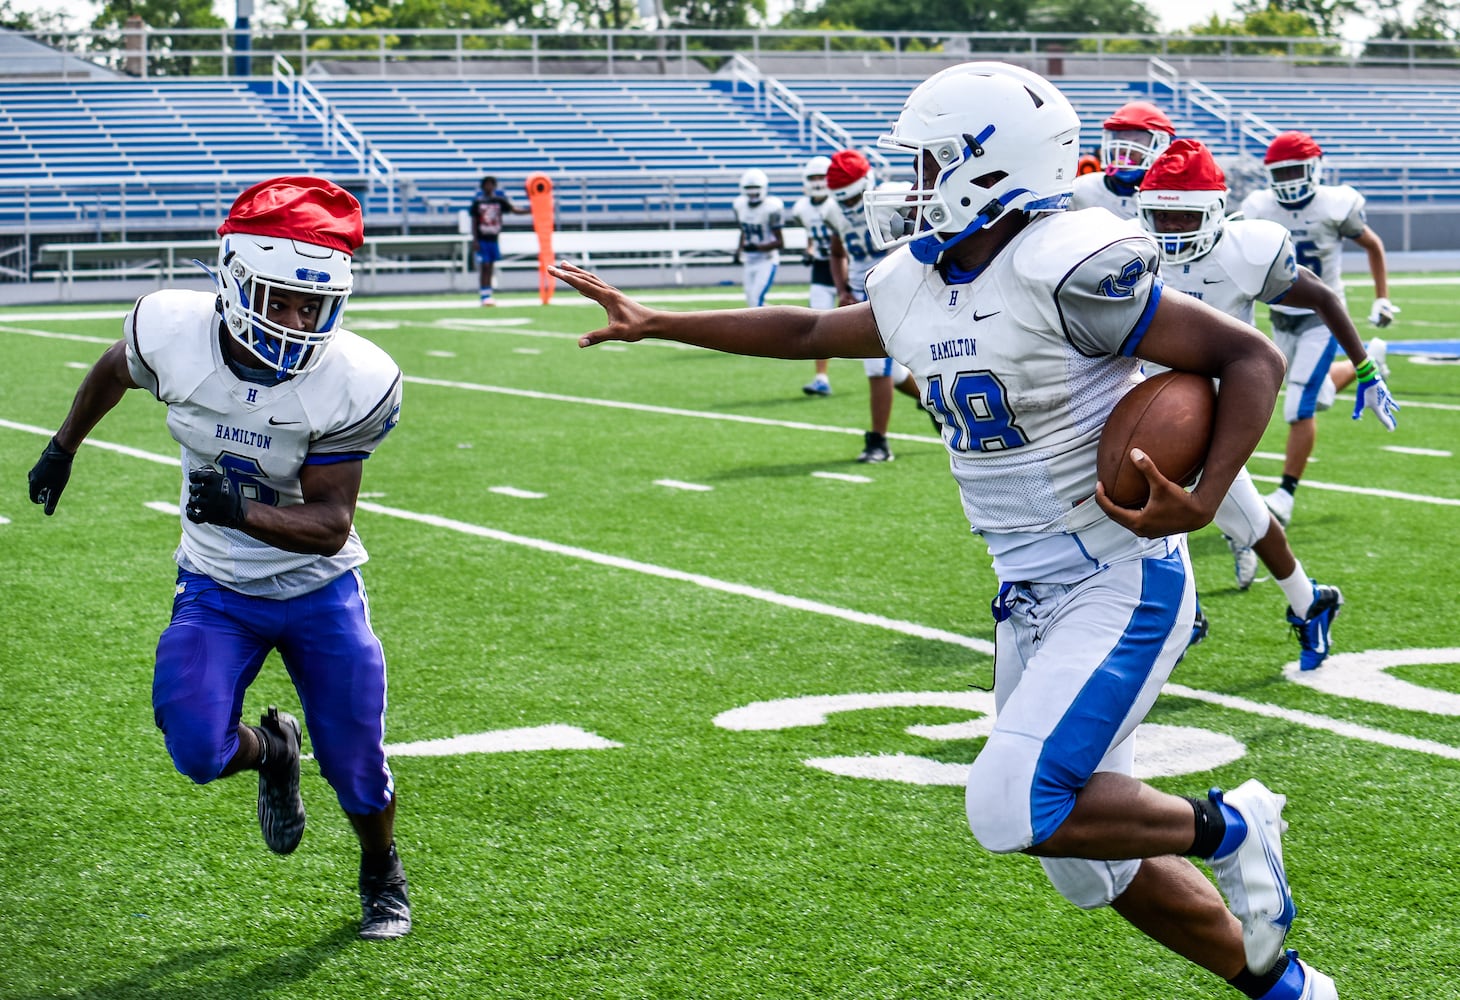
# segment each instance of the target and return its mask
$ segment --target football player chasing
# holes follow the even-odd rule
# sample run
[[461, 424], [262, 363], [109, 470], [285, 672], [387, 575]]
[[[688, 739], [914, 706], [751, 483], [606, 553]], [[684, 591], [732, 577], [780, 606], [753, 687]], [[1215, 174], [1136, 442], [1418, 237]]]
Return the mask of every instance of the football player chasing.
[[[1282, 354], [1255, 329], [1185, 295], [1164, 295], [1156, 244], [1103, 210], [1065, 212], [1078, 157], [1079, 119], [1062, 93], [1034, 73], [1001, 63], [971, 63], [942, 70], [913, 91], [884, 146], [909, 156], [920, 180], [912, 190], [867, 195], [875, 241], [894, 251], [869, 275], [866, 302], [829, 312], [792, 308], [668, 314], [639, 304], [587, 271], [563, 263], [552, 271], [605, 309], [607, 324], [579, 338], [582, 346], [655, 337], [746, 355], [795, 359], [891, 356], [910, 369], [942, 423], [944, 441], [971, 527], [987, 542], [1001, 584], [994, 604], [996, 724], [968, 773], [967, 816], [975, 837], [989, 851], [1035, 854], [1058, 892], [1083, 909], [1110, 906], [1144, 933], [1255, 999], [1336, 1000], [1334, 982], [1283, 947], [1295, 912], [1282, 861], [1283, 799], [1253, 778], [1231, 791], [1186, 798], [1160, 791], [1132, 777], [1134, 735], [1187, 644], [1196, 599], [1181, 534], [1209, 523], [1264, 431], [1283, 378]], [[1214, 430], [1203, 477], [1190, 494], [1163, 477], [1144, 454], [1132, 455], [1151, 486], [1151, 498], [1140, 511], [1117, 508], [1096, 481], [1096, 451], [1102, 424], [1118, 400], [1139, 380], [1143, 360], [1220, 379]], [[1215, 887], [1188, 858], [1206, 859], [1216, 879]]]
[[143, 389], [167, 405], [167, 426], [182, 450], [182, 538], [174, 556], [179, 566], [171, 620], [158, 642], [153, 685], [154, 718], [177, 770], [200, 785], [245, 771], [258, 772], [257, 816], [268, 848], [289, 855], [301, 843], [306, 817], [300, 790], [301, 724], [271, 706], [257, 727], [240, 722], [244, 697], [270, 650], [277, 650], [299, 696], [316, 758], [360, 842], [361, 938], [397, 938], [411, 930], [408, 886], [393, 838], [396, 797], [384, 749], [386, 671], [383, 650], [370, 625], [366, 592], [358, 568], [368, 557], [353, 524], [363, 464], [398, 421], [402, 386], [400, 369], [380, 348], [340, 327], [352, 283], [351, 258], [363, 241], [362, 215], [356, 198], [326, 179], [288, 176], [259, 183], [240, 194], [222, 226], [215, 293], [170, 289], [143, 296], [124, 320], [123, 335], [86, 374], [66, 417], [29, 474], [29, 497], [53, 515], [82, 441], [129, 389]]
[[[1346, 237], [1365, 250], [1376, 298], [1367, 319], [1378, 328], [1390, 326], [1398, 310], [1388, 299], [1387, 266], [1383, 241], [1366, 223], [1363, 196], [1350, 186], [1321, 184], [1322, 149], [1312, 137], [1302, 132], [1286, 132], [1273, 139], [1264, 157], [1271, 188], [1251, 192], [1240, 207], [1244, 218], [1269, 220], [1285, 227], [1292, 236], [1298, 263], [1308, 268], [1343, 300], [1342, 245]], [[1335, 393], [1374, 371], [1386, 375], [1384, 341], [1375, 337], [1367, 351], [1375, 360], [1366, 368], [1347, 343], [1334, 341], [1339, 331], [1325, 324], [1322, 315], [1281, 302], [1271, 308], [1273, 336], [1289, 362], [1283, 416], [1289, 427], [1281, 486], [1265, 497], [1269, 507], [1285, 528], [1293, 516], [1295, 492], [1316, 443], [1316, 413], [1331, 406]], [[1338, 346], [1343, 346], [1349, 362], [1333, 363]]]
[[[845, 283], [845, 278], [838, 279], [836, 272], [845, 270], [845, 258], [833, 259], [830, 234], [823, 217], [830, 196], [825, 176], [831, 162], [828, 156], [815, 156], [803, 165], [803, 194], [791, 207], [791, 218], [805, 229], [807, 242], [804, 258], [810, 269], [809, 307], [815, 309], [831, 309], [837, 306], [837, 286]], [[828, 396], [832, 392], [828, 372], [828, 358], [815, 359], [814, 379], [803, 387], [803, 393], [810, 396]]]
[[[866, 283], [871, 269], [886, 256], [886, 252], [872, 245], [863, 196], [876, 187], [875, 174], [865, 156], [857, 150], [841, 150], [832, 157], [827, 176], [831, 197], [823, 215], [831, 235], [833, 257], [846, 260], [845, 273], [837, 269], [838, 306], [852, 306], [867, 299]], [[920, 392], [908, 369], [891, 358], [883, 356], [864, 359], [864, 371], [868, 379], [870, 429], [864, 433], [864, 448], [856, 460], [863, 463], [879, 463], [895, 460], [886, 437], [897, 391], [918, 400]]]
[[[1225, 220], [1227, 190], [1223, 173], [1204, 144], [1183, 138], [1170, 145], [1148, 170], [1138, 195], [1142, 226], [1155, 237], [1162, 254], [1164, 283], [1251, 325], [1256, 301], [1313, 310], [1362, 371], [1353, 419], [1370, 409], [1385, 428], [1394, 430], [1397, 406], [1366, 351], [1340, 296], [1306, 267], [1298, 265], [1289, 232], [1276, 223], [1260, 220]], [[1344, 601], [1340, 589], [1311, 581], [1292, 551], [1281, 522], [1269, 511], [1244, 467], [1213, 519], [1233, 550], [1238, 588], [1245, 589], [1253, 582], [1259, 558], [1290, 601], [1286, 617], [1301, 643], [1300, 668], [1307, 671], [1319, 667], [1330, 653], [1330, 628]]]
[[1072, 211], [1101, 206], [1121, 218], [1131, 219], [1137, 216], [1137, 192], [1148, 169], [1175, 136], [1175, 127], [1167, 115], [1150, 102], [1138, 101], [1123, 105], [1102, 124], [1100, 159], [1103, 170], [1083, 174], [1074, 181], [1070, 206]]

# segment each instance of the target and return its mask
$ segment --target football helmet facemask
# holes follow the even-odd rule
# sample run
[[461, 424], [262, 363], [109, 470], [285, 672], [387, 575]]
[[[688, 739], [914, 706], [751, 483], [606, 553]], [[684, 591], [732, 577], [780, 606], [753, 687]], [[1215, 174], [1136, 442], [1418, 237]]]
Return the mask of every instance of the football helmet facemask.
[[[1137, 197], [1142, 225], [1155, 239], [1160, 248], [1163, 260], [1168, 263], [1183, 263], [1202, 258], [1214, 246], [1224, 223], [1227, 195], [1225, 176], [1207, 148], [1197, 140], [1181, 139], [1171, 144], [1147, 171]], [[1178, 231], [1164, 231], [1158, 224], [1163, 213], [1191, 213], [1198, 216], [1195, 228]]]
[[1322, 149], [1311, 136], [1300, 132], [1286, 132], [1277, 136], [1268, 147], [1264, 159], [1273, 193], [1278, 202], [1285, 205], [1302, 203], [1314, 195], [1321, 181], [1321, 165]]
[[[223, 236], [215, 277], [227, 332], [267, 368], [275, 371], [280, 379], [309, 371], [319, 363], [341, 323], [344, 307], [352, 288], [351, 257], [341, 250], [290, 239], [233, 232]], [[306, 330], [285, 326], [270, 317], [270, 300], [280, 292], [320, 297], [314, 329]]]
[[1171, 142], [1176, 129], [1166, 114], [1150, 102], [1138, 101], [1123, 106], [1102, 123], [1100, 158], [1105, 174], [1124, 184], [1135, 186], [1140, 184], [1145, 172]]
[[750, 205], [757, 205], [764, 197], [769, 184], [767, 174], [759, 168], [751, 168], [744, 172], [739, 181], [739, 187]]
[[1049, 81], [1026, 69], [998, 62], [970, 62], [939, 71], [911, 93], [890, 134], [880, 137], [878, 147], [911, 155], [917, 181], [908, 191], [872, 191], [865, 196], [872, 242], [880, 250], [908, 243], [916, 259], [928, 265], [969, 235], [995, 223], [1009, 211], [1048, 212], [1065, 210], [1077, 171], [1079, 119], [1066, 98]]
[[802, 171], [804, 194], [815, 203], [823, 201], [829, 193], [826, 177], [831, 161], [829, 157], [823, 156], [816, 156], [806, 162]]

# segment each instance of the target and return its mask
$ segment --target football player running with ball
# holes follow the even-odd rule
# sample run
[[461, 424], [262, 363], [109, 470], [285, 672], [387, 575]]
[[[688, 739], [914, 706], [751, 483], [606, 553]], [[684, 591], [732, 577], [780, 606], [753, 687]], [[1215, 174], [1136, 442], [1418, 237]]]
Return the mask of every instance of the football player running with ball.
[[[559, 264], [555, 273], [606, 310], [607, 325], [580, 338], [582, 346], [655, 337], [753, 356], [789, 358], [892, 356], [910, 369], [939, 419], [967, 517], [988, 545], [1001, 584], [996, 600], [995, 724], [968, 775], [967, 817], [975, 837], [988, 851], [1035, 854], [1058, 892], [1083, 909], [1110, 906], [1142, 932], [1256, 999], [1335, 1000], [1334, 982], [1283, 948], [1295, 912], [1282, 863], [1283, 799], [1252, 779], [1231, 791], [1183, 799], [1133, 778], [1133, 735], [1185, 648], [1194, 613], [1194, 589], [1180, 534], [1208, 524], [1265, 429], [1283, 377], [1282, 355], [1254, 329], [1185, 295], [1164, 295], [1156, 243], [1103, 210], [1064, 212], [1077, 167], [1079, 122], [1067, 99], [1045, 79], [1018, 67], [983, 61], [947, 68], [916, 88], [882, 146], [907, 155], [920, 180], [912, 190], [870, 194], [866, 200], [876, 240], [893, 251], [868, 277], [868, 302], [827, 312], [795, 308], [687, 313], [650, 310], [580, 268]], [[1151, 497], [1140, 511], [1112, 505], [1096, 481], [1097, 438], [1112, 407], [1139, 380], [1142, 360], [1220, 379], [1214, 430], [1203, 477], [1190, 494], [1162, 476], [1144, 454], [1132, 458], [1150, 481]], [[1216, 887], [1187, 858], [1207, 859]]]
[[399, 420], [402, 374], [384, 351], [340, 327], [352, 283], [351, 258], [363, 242], [362, 215], [356, 198], [328, 180], [287, 176], [259, 183], [240, 194], [222, 226], [215, 292], [168, 289], [143, 296], [124, 320], [123, 335], [87, 373], [66, 417], [29, 474], [29, 496], [51, 516], [69, 479], [74, 455], [90, 432], [130, 389], [142, 388], [167, 406], [167, 425], [182, 451], [182, 538], [174, 556], [179, 566], [171, 620], [158, 642], [152, 695], [154, 716], [176, 769], [200, 785], [247, 770], [258, 772], [258, 818], [266, 845], [280, 855], [296, 850], [306, 825], [300, 788], [301, 726], [293, 716], [270, 707], [257, 727], [240, 722], [244, 697], [270, 650], [278, 650], [301, 702], [316, 759], [360, 842], [361, 938], [400, 938], [412, 927], [406, 880], [394, 843], [395, 793], [384, 749], [386, 674], [383, 650], [370, 625], [365, 589], [358, 568], [368, 558], [353, 523], [363, 464]]
[[[1172, 143], [1147, 171], [1138, 196], [1143, 227], [1154, 236], [1161, 251], [1165, 283], [1251, 325], [1257, 300], [1313, 310], [1361, 370], [1373, 369], [1341, 297], [1305, 267], [1298, 265], [1289, 233], [1277, 223], [1260, 220], [1225, 221], [1227, 191], [1224, 174], [1204, 144], [1184, 138]], [[1259, 557], [1290, 601], [1286, 618], [1295, 630], [1301, 647], [1300, 667], [1308, 671], [1321, 665], [1330, 652], [1330, 627], [1344, 601], [1340, 589], [1310, 580], [1291, 550], [1283, 526], [1269, 511], [1244, 467], [1216, 512], [1215, 521], [1233, 551], [1238, 587], [1245, 590], [1253, 581]], [[1370, 409], [1386, 428], [1393, 430], [1395, 404], [1378, 372], [1361, 384], [1353, 419]]]
[[[1368, 318], [1372, 325], [1387, 328], [1399, 310], [1388, 299], [1387, 267], [1383, 241], [1366, 223], [1363, 196], [1349, 185], [1321, 185], [1322, 149], [1312, 137], [1299, 131], [1279, 134], [1268, 147], [1264, 159], [1271, 186], [1248, 194], [1241, 207], [1244, 218], [1269, 220], [1284, 226], [1291, 234], [1298, 263], [1310, 269], [1342, 299], [1341, 251], [1344, 238], [1353, 239], [1366, 253], [1376, 298]], [[1334, 363], [1336, 330], [1325, 324], [1322, 315], [1282, 303], [1271, 308], [1273, 336], [1289, 362], [1283, 416], [1289, 426], [1281, 485], [1265, 498], [1269, 507], [1285, 528], [1292, 518], [1296, 490], [1316, 443], [1316, 412], [1331, 406], [1335, 393], [1359, 379], [1361, 395], [1373, 374], [1386, 374], [1384, 342], [1375, 337], [1367, 352], [1375, 357], [1371, 365], [1355, 367], [1360, 359], [1344, 344], [1350, 363]]]

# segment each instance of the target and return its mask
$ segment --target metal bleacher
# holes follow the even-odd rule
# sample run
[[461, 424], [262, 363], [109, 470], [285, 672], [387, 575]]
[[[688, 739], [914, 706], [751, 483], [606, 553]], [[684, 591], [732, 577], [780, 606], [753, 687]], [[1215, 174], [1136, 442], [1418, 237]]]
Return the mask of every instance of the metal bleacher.
[[244, 83], [221, 80], [138, 82], [46, 82], [0, 83], [0, 223], [26, 213], [33, 224], [88, 219], [104, 225], [108, 215], [173, 224], [217, 216], [220, 204], [224, 210], [240, 188], [264, 177], [286, 173], [314, 172], [349, 178], [360, 172], [352, 159], [330, 153], [294, 122], [278, 115], [269, 98]]
[[[452, 226], [484, 173], [496, 174], [504, 191], [519, 192], [528, 173], [545, 172], [556, 181], [560, 229], [634, 225], [724, 225], [738, 172], [753, 165], [770, 171], [775, 193], [795, 197], [799, 166], [810, 154], [831, 151], [763, 91], [727, 77], [345, 77], [301, 81], [200, 79], [0, 82], [0, 230], [113, 233], [198, 229], [217, 221], [239, 189], [263, 177], [302, 172], [329, 175], [360, 194], [372, 227]], [[1228, 81], [1201, 89], [1250, 112], [1270, 128], [1310, 130], [1328, 152], [1329, 176], [1359, 184], [1372, 203], [1460, 201], [1460, 85]], [[1220, 156], [1240, 154], [1243, 137], [1193, 97], [1187, 83], [1172, 91], [1148, 80], [1061, 77], [1058, 82], [1086, 124], [1085, 145], [1093, 146], [1099, 121], [1128, 99], [1151, 98], [1170, 112], [1181, 134], [1203, 138]], [[776, 85], [834, 122], [859, 145], [872, 147], [921, 78], [908, 76], [785, 76]], [[359, 142], [341, 148], [341, 126]]]

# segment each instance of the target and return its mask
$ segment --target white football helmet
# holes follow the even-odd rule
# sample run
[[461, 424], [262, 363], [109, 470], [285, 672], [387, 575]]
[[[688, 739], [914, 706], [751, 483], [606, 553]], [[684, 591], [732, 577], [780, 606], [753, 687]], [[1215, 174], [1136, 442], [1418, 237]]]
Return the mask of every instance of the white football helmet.
[[[1147, 171], [1137, 196], [1141, 224], [1159, 244], [1163, 260], [1169, 263], [1184, 263], [1204, 257], [1214, 245], [1223, 227], [1228, 193], [1224, 173], [1206, 146], [1196, 139], [1177, 139], [1155, 160]], [[1165, 213], [1192, 213], [1198, 216], [1195, 229], [1169, 231], [1160, 224], [1183, 221], [1160, 218]]]
[[917, 182], [909, 191], [872, 191], [865, 197], [873, 245], [881, 250], [909, 242], [915, 258], [928, 264], [969, 235], [995, 223], [1009, 211], [1048, 212], [1065, 210], [1077, 172], [1079, 119], [1065, 96], [1047, 80], [1028, 70], [998, 62], [972, 62], [944, 69], [913, 90], [890, 134], [879, 138], [879, 148], [911, 154]]
[[1321, 182], [1322, 148], [1309, 134], [1292, 131], [1279, 134], [1269, 145], [1263, 160], [1269, 175], [1271, 188], [1277, 201], [1284, 205], [1300, 203], [1313, 196]]
[[[345, 304], [352, 288], [351, 257], [343, 251], [285, 238], [230, 232], [222, 238], [215, 280], [218, 287], [225, 325], [230, 335], [280, 378], [305, 373], [318, 365], [340, 325]], [[270, 296], [280, 291], [320, 297], [317, 321], [311, 331], [284, 326], [268, 318]]]
[[767, 174], [759, 168], [750, 168], [743, 173], [739, 181], [739, 187], [750, 205], [757, 205], [764, 197], [769, 184]]
[[818, 203], [826, 198], [830, 192], [827, 186], [826, 175], [831, 163], [830, 158], [825, 156], [816, 156], [806, 162], [802, 171], [804, 193], [814, 202]]
[[[1211, 250], [1223, 226], [1227, 199], [1226, 191], [1168, 190], [1149, 190], [1142, 188], [1137, 196], [1142, 226], [1156, 239], [1164, 261], [1173, 264], [1189, 262], [1203, 257]], [[1157, 215], [1164, 212], [1187, 212], [1200, 213], [1201, 217], [1196, 229], [1179, 232], [1167, 232], [1157, 227]]]
[[1126, 184], [1136, 185], [1140, 183], [1145, 172], [1174, 138], [1175, 127], [1166, 114], [1150, 102], [1138, 101], [1123, 106], [1102, 123], [1100, 161], [1106, 174]]

